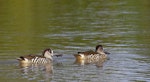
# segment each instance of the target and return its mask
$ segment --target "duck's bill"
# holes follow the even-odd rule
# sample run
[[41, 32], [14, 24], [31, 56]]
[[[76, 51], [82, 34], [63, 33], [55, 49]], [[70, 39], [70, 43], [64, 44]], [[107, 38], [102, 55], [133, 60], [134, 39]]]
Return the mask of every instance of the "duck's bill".
[[105, 54], [110, 54], [110, 52], [104, 51]]
[[64, 56], [62, 55], [64, 54], [54, 53], [53, 56], [60, 57]]

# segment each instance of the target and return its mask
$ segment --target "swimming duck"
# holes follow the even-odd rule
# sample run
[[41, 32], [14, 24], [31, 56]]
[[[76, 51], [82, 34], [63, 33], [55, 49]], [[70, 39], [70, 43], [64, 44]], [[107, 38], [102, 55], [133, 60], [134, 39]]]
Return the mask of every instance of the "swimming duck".
[[107, 59], [107, 55], [108, 51], [107, 53], [103, 51], [103, 46], [101, 45], [97, 45], [95, 49], [95, 51], [89, 50], [91, 51], [79, 52], [78, 53], [74, 55], [76, 59], [76, 62], [81, 63], [82, 62], [83, 64], [83, 60], [84, 62], [84, 63], [88, 64], [89, 63], [95, 63], [99, 61], [106, 60]]
[[24, 64], [28, 63], [26, 64], [31, 63], [29, 64], [34, 63], [40, 63], [45, 64], [43, 63], [48, 63], [52, 62], [53, 58], [52, 60], [53, 53], [53, 49], [52, 51], [50, 48], [46, 49], [45, 49], [42, 54], [43, 55], [31, 55], [21, 56], [18, 58], [16, 59], [19, 60], [20, 63]]

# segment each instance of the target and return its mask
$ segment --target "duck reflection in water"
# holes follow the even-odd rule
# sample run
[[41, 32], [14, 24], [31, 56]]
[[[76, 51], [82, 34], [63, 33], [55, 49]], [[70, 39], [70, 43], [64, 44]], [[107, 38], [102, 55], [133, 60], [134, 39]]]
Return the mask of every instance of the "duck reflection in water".
[[33, 70], [38, 71], [44, 71], [51, 74], [53, 73], [53, 67], [52, 63], [40, 64], [24, 64], [20, 63], [19, 65], [22, 69], [23, 74], [24, 73], [27, 73], [31, 71], [35, 71]]
[[37, 79], [41, 78], [47, 81], [47, 82], [51, 80], [53, 73], [53, 63], [39, 64], [24, 64], [20, 63], [19, 66], [21, 67], [21, 71], [23, 78], [27, 78], [29, 80], [33, 80], [39, 78]]
[[74, 55], [76, 59], [75, 62], [75, 64], [83, 65], [92, 64], [96, 64], [97, 67], [102, 67], [104, 62], [108, 59], [107, 54], [111, 54], [108, 52], [104, 52], [103, 50], [103, 46], [101, 45], [97, 45], [95, 51], [89, 50], [91, 51], [79, 52], [78, 53]]

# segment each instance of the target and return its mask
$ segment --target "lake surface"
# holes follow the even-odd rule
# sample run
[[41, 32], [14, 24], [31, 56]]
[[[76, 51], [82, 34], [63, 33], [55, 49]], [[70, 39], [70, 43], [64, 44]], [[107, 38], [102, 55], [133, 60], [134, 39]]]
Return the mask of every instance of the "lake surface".
[[[73, 1], [69, 0], [44, 0], [46, 1], [39, 0], [35, 1], [27, 0], [14, 0], [16, 1], [8, 0], [6, 1], [2, 0], [0, 3], [0, 68], [0, 81], [3, 82], [68, 82], [150, 82], [150, 9], [150, 0], [88, 0], [84, 1], [78, 0]], [[108, 55], [110, 59], [105, 62], [102, 67], [97, 67], [93, 64], [85, 65], [79, 65], [74, 63], [75, 59], [72, 55], [80, 51], [94, 50], [96, 45], [100, 44], [103, 45], [105, 50], [110, 52], [112, 54]], [[49, 48], [53, 49], [55, 53], [59, 53], [63, 54], [63, 57], [54, 57], [54, 61], [52, 65], [42, 66], [32, 66], [26, 67], [20, 66], [16, 58], [23, 55], [32, 54], [41, 54], [45, 48]]]

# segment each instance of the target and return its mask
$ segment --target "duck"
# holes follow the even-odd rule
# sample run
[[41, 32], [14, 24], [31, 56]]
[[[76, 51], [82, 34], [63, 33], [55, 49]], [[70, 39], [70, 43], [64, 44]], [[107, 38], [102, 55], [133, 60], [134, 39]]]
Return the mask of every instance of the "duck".
[[44, 50], [42, 54], [43, 55], [36, 55], [28, 54], [30, 55], [21, 56], [18, 58], [16, 59], [22, 64], [40, 64], [38, 63], [42, 64], [51, 63], [53, 59], [52, 57], [53, 55], [53, 50], [49, 48], [48, 48]]
[[83, 52], [79, 52], [76, 54], [74, 54], [74, 56], [76, 59], [76, 61], [74, 62], [84, 64], [95, 63], [101, 61], [99, 62], [104, 62], [108, 57], [107, 58], [107, 54], [111, 54], [109, 52], [105, 52], [103, 49], [103, 46], [102, 45], [98, 45], [95, 47], [95, 51], [91, 50]]

